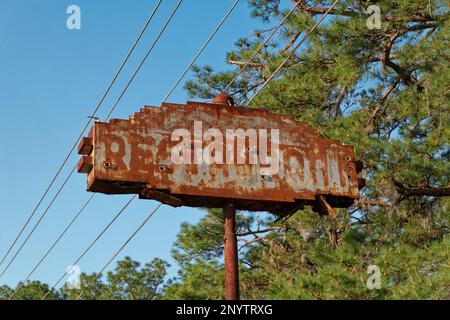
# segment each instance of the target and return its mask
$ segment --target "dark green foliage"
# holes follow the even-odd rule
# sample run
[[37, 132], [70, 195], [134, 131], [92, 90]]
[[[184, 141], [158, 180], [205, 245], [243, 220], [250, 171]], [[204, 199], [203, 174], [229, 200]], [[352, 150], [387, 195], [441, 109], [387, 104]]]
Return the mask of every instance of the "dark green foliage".
[[[321, 218], [307, 208], [297, 213], [284, 224], [274, 223], [272, 219], [256, 222], [252, 214], [241, 214], [250, 222], [241, 224], [252, 232], [250, 238], [241, 238], [242, 292], [244, 298], [331, 299], [448, 299], [450, 282], [448, 229], [449, 221], [449, 149], [450, 133], [448, 104], [450, 91], [448, 7], [443, 1], [343, 1], [285, 66], [282, 71], [253, 101], [251, 106], [261, 106], [274, 113], [290, 114], [301, 120], [306, 121], [324, 135], [354, 146], [358, 156], [364, 163], [363, 176], [368, 180], [363, 192], [364, 198], [391, 202], [392, 207], [361, 206], [339, 211], [339, 216], [334, 220], [327, 217]], [[296, 14], [289, 18], [278, 38], [263, 50], [228, 91], [240, 105], [245, 103], [276, 68], [292, 47], [292, 42], [319, 17], [320, 9], [327, 8], [332, 1], [321, 1], [318, 6], [312, 1], [302, 1]], [[198, 261], [184, 269], [177, 287], [187, 291], [206, 269], [205, 264], [216, 265], [222, 239], [220, 220], [211, 222], [206, 218], [196, 225], [184, 225], [175, 248], [187, 253]], [[239, 70], [216, 72], [209, 67], [197, 67], [195, 79], [187, 83], [186, 88], [191, 96], [209, 99], [221, 91]], [[227, 54], [227, 61], [242, 66], [269, 32], [256, 31], [254, 37], [237, 41], [235, 50]], [[280, 1], [251, 0], [252, 16], [274, 25], [288, 12], [279, 8]], [[368, 15], [364, 11], [371, 3], [381, 7], [382, 28], [370, 30], [366, 24]], [[380, 290], [369, 290], [366, 285], [368, 265], [380, 266], [382, 284]], [[222, 286], [222, 279], [214, 279], [218, 288]], [[198, 296], [203, 285], [196, 283]], [[209, 289], [203, 295], [213, 298]], [[211, 227], [216, 231], [206, 236]]]
[[[80, 279], [81, 282], [80, 289], [70, 288], [65, 284], [59, 291], [52, 289], [50, 294], [45, 298], [48, 300], [68, 299], [75, 300], [79, 299], [94, 300], [115, 300], [119, 299], [128, 300], [152, 300], [160, 298], [163, 287], [165, 284], [166, 270], [169, 265], [161, 259], [155, 259], [141, 267], [140, 263], [131, 259], [130, 257], [126, 257], [122, 260], [118, 261], [114, 270], [107, 273], [106, 277], [96, 273], [88, 274], [82, 273]], [[49, 286], [38, 281], [32, 281], [22, 285], [20, 282], [17, 287], [19, 289], [13, 297], [16, 300], [40, 300], [49, 290]], [[4, 286], [0, 288], [0, 300], [6, 300], [11, 297], [15, 289]], [[170, 284], [170, 280], [166, 283]]]
[[[41, 300], [48, 292], [50, 288], [47, 284], [42, 283], [39, 281], [28, 281], [25, 283], [19, 282], [16, 288], [20, 289], [15, 293], [14, 298], [16, 300]], [[0, 300], [7, 300], [14, 293], [16, 289], [9, 288], [8, 286], [0, 287]], [[50, 293], [46, 296], [45, 300], [56, 300], [61, 299], [60, 293], [52, 289]]]
[[102, 300], [106, 299], [121, 300], [153, 300], [159, 298], [167, 274], [166, 269], [169, 265], [161, 259], [155, 259], [143, 266], [138, 262], [133, 260], [129, 257], [126, 257], [122, 260], [118, 261], [114, 270], [107, 273], [105, 281], [100, 275], [95, 273], [90, 275], [82, 274], [81, 279], [81, 290], [73, 289], [63, 288], [63, 292], [68, 299], [78, 299], [78, 298], [90, 300]]

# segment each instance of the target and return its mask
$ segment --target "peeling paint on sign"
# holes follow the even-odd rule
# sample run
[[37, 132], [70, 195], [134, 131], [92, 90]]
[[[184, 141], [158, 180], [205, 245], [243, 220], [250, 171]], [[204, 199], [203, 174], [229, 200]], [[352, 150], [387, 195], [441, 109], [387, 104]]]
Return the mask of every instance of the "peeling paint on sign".
[[[256, 211], [268, 211], [278, 215], [285, 215], [306, 205], [317, 207], [318, 201], [325, 201], [333, 207], [349, 207], [359, 196], [357, 165], [353, 147], [341, 145], [339, 141], [322, 137], [307, 124], [284, 115], [270, 115], [264, 110], [209, 103], [189, 102], [185, 105], [165, 103], [160, 107], [146, 106], [127, 120], [112, 119], [107, 123], [95, 122], [88, 138], [84, 139], [79, 148], [80, 153], [85, 155], [79, 165], [79, 171], [88, 174], [88, 191], [110, 194], [139, 194], [141, 198], [155, 199], [174, 206], [221, 207], [228, 201], [233, 202], [237, 209]], [[258, 133], [256, 142], [244, 136], [244, 147], [239, 150], [238, 140], [233, 138], [231, 148], [225, 132], [232, 129]], [[181, 155], [197, 161], [192, 163], [173, 163], [172, 149], [177, 145], [187, 147]], [[189, 143], [180, 144], [180, 140], [173, 139], [173, 131], [184, 132], [198, 131]], [[224, 150], [224, 155], [213, 154], [215, 161], [201, 161], [200, 156], [212, 151]], [[244, 159], [244, 163], [227, 163], [227, 157], [234, 159]], [[259, 148], [265, 144], [268, 150], [265, 158]], [[211, 136], [223, 141], [215, 141], [215, 149], [208, 145], [212, 143]], [[202, 122], [201, 133], [194, 127], [196, 122]], [[277, 147], [271, 136], [275, 136], [275, 131], [278, 135]], [[276, 167], [277, 171], [267, 169]]]

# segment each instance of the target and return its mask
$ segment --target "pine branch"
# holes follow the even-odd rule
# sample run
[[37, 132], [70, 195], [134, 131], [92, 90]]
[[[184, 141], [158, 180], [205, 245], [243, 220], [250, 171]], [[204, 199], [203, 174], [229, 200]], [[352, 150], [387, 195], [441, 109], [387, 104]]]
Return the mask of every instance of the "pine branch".
[[261, 63], [252, 62], [238, 61], [229, 59], [231, 60], [227, 61], [231, 64], [240, 66], [244, 66], [247, 65], [248, 67], [261, 68], [265, 68], [265, 65]]
[[281, 56], [292, 46], [301, 34], [301, 32], [296, 32], [282, 49], [279, 51], [278, 55]]
[[240, 232], [242, 233], [237, 233], [237, 236], [241, 236], [240, 237], [249, 235], [253, 235], [270, 232], [271, 231], [280, 230], [284, 228], [282, 227], [269, 227], [264, 229], [258, 230], [252, 230], [248, 229], [248, 231]]
[[[381, 18], [386, 22], [402, 23], [421, 22], [436, 21], [440, 18], [444, 17], [444, 15], [421, 15], [420, 13], [416, 13], [409, 17], [384, 16]], [[339, 9], [332, 9], [329, 13], [329, 15], [334, 15], [348, 17], [360, 17], [365, 14], [361, 12], [357, 11], [347, 10], [342, 11]], [[323, 14], [330, 9], [326, 7], [302, 7], [301, 9], [306, 12], [310, 13], [313, 15]]]
[[408, 187], [401, 183], [393, 179], [392, 180], [397, 190], [400, 195], [394, 204], [397, 204], [410, 197], [422, 196], [441, 197], [446, 197], [450, 196], [450, 187], [435, 188], [433, 187]]
[[400, 82], [400, 78], [398, 78], [386, 91], [380, 98], [376, 106], [368, 120], [366, 126], [366, 132], [368, 132], [372, 131], [373, 124], [376, 118], [380, 113], [380, 111], [385, 102], [389, 96], [398, 85]]
[[379, 206], [388, 207], [392, 207], [392, 202], [381, 201], [377, 200], [357, 200], [356, 199], [355, 204], [360, 205], [368, 205]]
[[347, 89], [347, 86], [345, 85], [343, 86], [342, 86], [339, 92], [339, 94], [334, 104], [334, 108], [335, 114], [336, 116], [341, 115], [342, 115], [342, 112], [340, 106], [342, 102], [345, 97]]
[[402, 36], [409, 32], [422, 30], [429, 29], [433, 29], [437, 28], [437, 23], [425, 23], [408, 27], [404, 29], [396, 30], [393, 32], [386, 43], [383, 51], [384, 55], [381, 60], [382, 68], [387, 76], [387, 72], [385, 66], [389, 67], [397, 73], [401, 78], [404, 83], [409, 86], [413, 84], [414, 80], [412, 79], [411, 72], [402, 67], [391, 60], [391, 53], [392, 47], [397, 39]]

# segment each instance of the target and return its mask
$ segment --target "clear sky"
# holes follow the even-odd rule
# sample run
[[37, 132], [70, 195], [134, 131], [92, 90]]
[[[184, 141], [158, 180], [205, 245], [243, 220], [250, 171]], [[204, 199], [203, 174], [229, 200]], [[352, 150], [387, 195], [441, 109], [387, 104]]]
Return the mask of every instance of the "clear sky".
[[[111, 79], [155, 4], [158, 0], [26, 0], [0, 0], [0, 155], [0, 258], [5, 253], [38, 200]], [[159, 105], [161, 100], [231, 5], [234, 0], [185, 0], [170, 26], [119, 105], [113, 118], [126, 118], [144, 105]], [[32, 277], [51, 284], [58, 279], [127, 200], [130, 196], [112, 196], [98, 195], [58, 246]], [[44, 220], [9, 270], [0, 280], [0, 284], [14, 285], [25, 277], [87, 198], [85, 175], [75, 174]], [[157, 257], [165, 259], [171, 263], [170, 275], [174, 276], [177, 270], [169, 253], [182, 221], [196, 222], [204, 214], [200, 209], [163, 207], [118, 258], [128, 255], [143, 263]], [[78, 264], [83, 272], [97, 272], [124, 241], [156, 205], [154, 201], [136, 200], [82, 261]], [[225, 68], [225, 52], [230, 50], [237, 39], [251, 34], [254, 29], [261, 26], [258, 21], [252, 20], [246, 0], [242, 1], [199, 60], [200, 64], [209, 64], [218, 69]], [[146, 50], [178, 0], [165, 0], [123, 73], [103, 105], [99, 115], [105, 115]], [[67, 6], [75, 4], [81, 7], [81, 30], [66, 29]], [[188, 98], [181, 84], [168, 101], [184, 103]], [[57, 183], [57, 187], [79, 157], [75, 153]], [[40, 215], [55, 192], [54, 187], [35, 216]]]

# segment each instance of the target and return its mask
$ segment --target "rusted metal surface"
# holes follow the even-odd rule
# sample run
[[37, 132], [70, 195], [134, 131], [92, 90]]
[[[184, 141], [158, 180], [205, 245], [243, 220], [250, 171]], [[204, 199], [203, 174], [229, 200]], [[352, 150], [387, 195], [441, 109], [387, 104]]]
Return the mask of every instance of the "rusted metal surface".
[[78, 166], [77, 168], [79, 173], [88, 173], [92, 170], [93, 166], [93, 160], [91, 156], [85, 156], [78, 162]]
[[236, 230], [236, 210], [234, 205], [230, 203], [226, 203], [223, 210], [224, 212], [224, 258], [225, 280], [225, 295], [227, 300], [239, 300], [239, 280], [238, 257]]
[[93, 139], [89, 137], [83, 137], [78, 147], [78, 154], [83, 155], [88, 155], [92, 152], [93, 148]]
[[228, 95], [223, 92], [218, 95], [218, 96], [214, 98], [213, 102], [214, 104], [218, 104], [234, 106], [234, 101], [232, 97]]
[[[266, 110], [231, 106], [232, 101], [225, 97], [218, 97], [214, 103], [189, 102], [185, 105], [165, 103], [160, 107], [146, 106], [127, 120], [113, 119], [107, 123], [95, 122], [90, 135], [91, 139], [84, 139], [78, 148], [85, 157], [80, 162], [80, 172], [88, 173], [88, 191], [110, 194], [139, 194], [140, 198], [157, 200], [173, 206], [213, 207], [220, 208], [231, 199], [237, 210], [268, 211], [278, 215], [284, 215], [310, 204], [320, 214], [329, 214], [332, 207], [349, 207], [359, 196], [357, 169], [358, 164], [353, 147], [341, 145], [339, 141], [322, 137], [306, 123], [297, 121], [289, 116], [268, 114]], [[243, 151], [245, 163], [235, 164], [208, 163], [174, 164], [171, 151], [180, 141], [172, 141], [174, 131], [181, 128], [193, 133], [196, 121], [202, 123], [201, 132], [205, 133], [212, 128], [224, 133], [229, 129], [254, 130], [259, 133], [266, 131], [269, 152], [274, 144], [271, 140], [275, 128], [279, 133], [279, 144], [278, 151], [279, 167], [277, 171], [262, 175], [265, 169], [270, 171], [271, 164], [250, 161], [255, 154], [250, 139], [246, 139], [246, 147]], [[200, 141], [193, 135], [190, 148], [192, 159], [198, 155], [196, 147], [204, 150], [212, 141]], [[238, 159], [238, 149], [234, 148], [232, 158]], [[228, 149], [226, 136], [220, 143]], [[259, 134], [257, 147], [265, 137]]]

